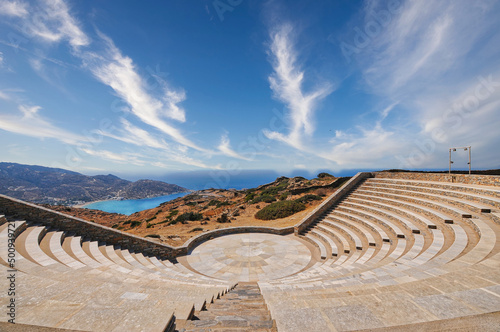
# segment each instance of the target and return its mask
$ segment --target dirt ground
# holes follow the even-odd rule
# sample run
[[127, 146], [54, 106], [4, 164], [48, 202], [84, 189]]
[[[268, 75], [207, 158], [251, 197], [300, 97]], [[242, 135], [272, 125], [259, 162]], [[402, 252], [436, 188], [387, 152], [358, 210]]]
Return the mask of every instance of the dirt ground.
[[[109, 227], [176, 247], [182, 245], [193, 236], [212, 230], [231, 227], [246, 226], [288, 227], [297, 224], [310, 212], [337, 189], [335, 182], [336, 178], [307, 180], [303, 178], [278, 178], [274, 183], [249, 190], [231, 190], [211, 189], [195, 192], [191, 194], [163, 204], [155, 208], [138, 212], [129, 216], [125, 215], [73, 207], [55, 206], [48, 206], [52, 209]], [[271, 191], [275, 201], [286, 200], [295, 200], [307, 195], [316, 197], [305, 202], [306, 209], [287, 217], [273, 220], [261, 220], [254, 217], [257, 212], [270, 204], [262, 201], [256, 202], [249, 199], [249, 195], [259, 196], [266, 195]], [[185, 220], [181, 222], [175, 221], [179, 216], [186, 213], [195, 213], [200, 220]], [[221, 223], [219, 218], [225, 214], [229, 222]], [[281, 197], [284, 192], [287, 196], [285, 198]]]

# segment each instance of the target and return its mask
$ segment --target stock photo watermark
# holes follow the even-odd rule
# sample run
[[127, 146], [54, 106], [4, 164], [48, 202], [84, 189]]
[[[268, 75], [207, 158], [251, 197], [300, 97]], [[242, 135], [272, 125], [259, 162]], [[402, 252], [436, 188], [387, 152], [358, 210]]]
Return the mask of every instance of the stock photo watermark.
[[225, 13], [229, 12], [233, 12], [236, 7], [240, 5], [243, 1], [244, 0], [213, 0], [212, 5], [217, 14], [218, 17], [221, 22], [223, 22]]
[[[352, 56], [359, 54], [377, 38], [381, 35], [385, 28], [387, 28], [392, 21], [394, 16], [399, 12], [401, 5], [401, 0], [391, 0], [386, 3], [386, 8], [376, 11], [369, 12], [369, 20], [362, 27], [358, 26], [353, 28], [354, 34], [352, 41], [349, 42], [345, 41], [341, 41], [339, 46], [342, 54], [349, 64], [352, 60]], [[336, 43], [336, 41], [329, 39], [330, 42]]]
[[8, 303], [6, 307], [7, 311], [8, 321], [10, 323], [15, 323], [16, 315], [16, 278], [17, 274], [16, 265], [15, 233], [16, 229], [16, 223], [12, 221], [8, 221], [7, 224], [8, 235], [7, 242], [7, 260], [8, 266], [6, 279], [8, 280], [8, 287], [6, 291], [8, 299]]

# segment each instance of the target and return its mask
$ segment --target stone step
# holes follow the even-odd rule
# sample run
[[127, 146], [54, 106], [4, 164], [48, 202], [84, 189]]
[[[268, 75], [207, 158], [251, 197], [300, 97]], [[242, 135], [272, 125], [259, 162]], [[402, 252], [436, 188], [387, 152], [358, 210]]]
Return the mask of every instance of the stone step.
[[398, 200], [398, 201], [415, 203], [422, 206], [427, 206], [447, 214], [455, 216], [459, 218], [471, 218], [471, 213], [467, 211], [462, 208], [453, 205], [447, 201], [444, 204], [440, 201], [434, 200], [428, 197], [428, 199], [415, 197], [413, 196], [376, 191], [361, 189], [358, 192], [358, 194], [368, 195], [372, 197], [380, 197]]
[[59, 231], [51, 231], [44, 237], [41, 243], [41, 247], [48, 255], [52, 257], [59, 262], [74, 269], [78, 269], [86, 267], [85, 265], [75, 258], [66, 252], [62, 245], [63, 232]]
[[327, 252], [327, 248], [325, 245], [326, 242], [327, 244], [327, 240], [323, 238], [323, 236], [319, 233], [314, 230], [311, 230], [309, 234], [306, 235], [307, 239], [308, 238], [312, 241], [319, 247], [320, 251], [320, 258], [323, 260], [327, 258], [328, 257]]
[[365, 182], [368, 183], [387, 183], [409, 185], [415, 185], [421, 187], [426, 187], [444, 189], [453, 191], [457, 191], [471, 193], [478, 193], [478, 194], [500, 198], [500, 188], [491, 186], [479, 185], [473, 185], [460, 183], [456, 183], [428, 181], [422, 181], [402, 179], [371, 178]]
[[59, 263], [48, 255], [41, 249], [39, 244], [41, 239], [46, 231], [45, 227], [41, 226], [31, 226], [19, 236], [16, 241], [16, 250], [22, 255], [33, 262], [42, 266], [49, 266], [53, 264]]
[[462, 198], [451, 197], [443, 194], [442, 192], [435, 193], [423, 192], [405, 189], [387, 187], [383, 186], [362, 186], [366, 190], [376, 190], [377, 192], [398, 194], [408, 196], [419, 198], [429, 198], [438, 201], [445, 201], [450, 204], [470, 210], [477, 213], [489, 213], [494, 208], [495, 202], [492, 202], [492, 204], [486, 204], [478, 202], [472, 201]]
[[464, 199], [468, 201], [474, 201], [494, 206], [500, 209], [500, 198], [469, 192], [460, 191], [456, 188], [450, 189], [432, 187], [420, 186], [414, 184], [394, 183], [368, 182], [366, 183], [370, 186], [382, 188], [388, 188], [404, 190], [423, 193], [428, 194], [438, 194], [438, 195]]
[[234, 289], [221, 299], [210, 305], [206, 311], [197, 312], [194, 320], [185, 321], [184, 326], [179, 326], [179, 331], [183, 332], [192, 331], [276, 331], [275, 323], [271, 316], [257, 283], [240, 283]]
[[[0, 225], [0, 264], [7, 266], [9, 266], [9, 253], [14, 256], [16, 251], [14, 239], [16, 239], [9, 236], [11, 234], [15, 234], [23, 230], [26, 226], [26, 221], [10, 221]], [[15, 258], [16, 257], [10, 257]]]

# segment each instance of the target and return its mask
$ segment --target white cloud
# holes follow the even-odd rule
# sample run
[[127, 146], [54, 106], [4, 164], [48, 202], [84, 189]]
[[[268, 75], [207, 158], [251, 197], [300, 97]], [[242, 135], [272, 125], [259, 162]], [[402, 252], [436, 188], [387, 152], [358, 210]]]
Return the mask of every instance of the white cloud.
[[[187, 98], [183, 89], [173, 89], [160, 77], [153, 75], [160, 86], [159, 91], [148, 91], [147, 83], [139, 73], [131, 58], [123, 55], [110, 38], [97, 31], [98, 41], [104, 43], [93, 43], [94, 51], [81, 46], [90, 46], [91, 40], [81, 29], [76, 19], [71, 16], [67, 3], [62, 0], [43, 0], [38, 4], [25, 5], [29, 13], [37, 11], [37, 15], [26, 15], [23, 26], [28, 34], [39, 37], [44, 41], [55, 42], [67, 41], [72, 47], [72, 54], [82, 60], [84, 66], [102, 83], [112, 88], [116, 94], [130, 106], [129, 111], [145, 124], [155, 128], [161, 133], [167, 135], [173, 140], [174, 144], [167, 143], [164, 139], [156, 137], [148, 131], [133, 125], [128, 121], [123, 120], [121, 129], [119, 133], [102, 132], [102, 135], [130, 144], [168, 151], [165, 155], [178, 162], [205, 168], [209, 167], [204, 163], [186, 155], [188, 148], [210, 155], [215, 152], [199, 146], [184, 136], [182, 132], [167, 120], [182, 122], [186, 121], [185, 111], [179, 104]], [[32, 59], [30, 63], [33, 69], [45, 79], [45, 68], [41, 59], [52, 60], [42, 56], [40, 59]], [[93, 151], [94, 155], [111, 160], [118, 160], [116, 155], [105, 152], [99, 153]], [[18, 132], [29, 133], [18, 128]], [[73, 142], [77, 140], [66, 140]]]
[[3, 100], [7, 101], [11, 99], [9, 95], [4, 92], [0, 90], [0, 99]]
[[4, 15], [18, 17], [23, 17], [27, 15], [28, 15], [27, 5], [24, 3], [20, 1], [13, 1], [1, 0], [0, 3], [0, 15]]
[[[479, 82], [478, 75], [486, 79], [491, 72], [494, 82], [500, 82], [500, 72], [492, 70], [492, 59], [499, 59], [500, 53], [498, 47], [489, 47], [490, 43], [500, 42], [500, 25], [498, 20], [499, 6], [491, 1], [443, 0], [429, 5], [421, 1], [402, 2], [398, 12], [391, 14], [386, 26], [381, 28], [356, 55], [356, 64], [361, 72], [365, 89], [389, 105], [379, 113], [379, 119], [372, 124], [359, 122], [360, 127], [365, 129], [349, 134], [341, 132], [331, 141], [334, 146], [330, 153], [324, 156], [342, 165], [353, 167], [368, 166], [417, 168], [446, 167], [447, 149], [451, 146], [473, 144], [476, 154], [483, 152], [478, 148], [493, 149], [500, 143], [500, 138], [494, 128], [500, 121], [498, 103], [499, 97], [498, 88], [485, 99], [474, 105], [465, 117], [455, 106], [461, 104], [474, 94]], [[369, 1], [364, 10], [364, 20], [357, 25], [363, 29], [376, 21], [374, 14], [387, 9], [387, 1]], [[490, 158], [489, 167], [495, 167], [494, 158]]]
[[99, 131], [100, 135], [106, 136], [118, 140], [131, 144], [139, 146], [143, 146], [160, 149], [168, 149], [169, 147], [166, 142], [154, 137], [148, 132], [132, 124], [128, 121], [121, 118], [122, 128], [119, 135], [104, 131]]
[[71, 46], [75, 48], [88, 45], [91, 41], [86, 34], [80, 29], [79, 24], [69, 13], [69, 8], [63, 0], [45, 0], [40, 7], [31, 8], [32, 13], [36, 10], [37, 14], [30, 17], [28, 28], [33, 35], [39, 37], [48, 42], [58, 42], [62, 40], [68, 40]]
[[139, 118], [142, 122], [156, 128], [162, 132], [168, 135], [177, 142], [199, 151], [207, 151], [194, 143], [183, 135], [180, 130], [165, 121], [165, 117], [180, 121], [185, 121], [185, 111], [176, 104], [184, 100], [185, 96], [184, 92], [168, 89], [164, 81], [163, 83], [164, 94], [161, 101], [154, 97], [147, 92], [142, 77], [138, 74], [131, 58], [122, 55], [120, 51], [108, 37], [101, 34], [99, 34], [106, 44], [106, 50], [101, 54], [86, 52], [80, 55], [85, 65], [93, 74], [98, 79], [103, 83], [109, 86], [125, 101], [130, 105], [131, 112]]
[[402, 151], [405, 145], [404, 139], [399, 132], [385, 130], [380, 123], [371, 128], [358, 127], [356, 133], [351, 135], [344, 133], [336, 132], [336, 138], [332, 140], [333, 146], [327, 153], [319, 153], [321, 157], [332, 161], [345, 168], [349, 168], [364, 167], [371, 168], [375, 165], [382, 167], [382, 165], [389, 166], [394, 164], [394, 160], [393, 156]]
[[43, 139], [44, 138], [52, 138], [70, 144], [74, 144], [87, 140], [85, 137], [74, 134], [64, 129], [58, 127], [54, 125], [40, 115], [39, 112], [41, 108], [40, 106], [33, 106], [19, 105], [19, 111], [21, 112], [21, 116], [4, 114], [0, 115], [0, 129], [10, 132]]
[[129, 163], [141, 166], [145, 164], [141, 159], [140, 156], [129, 153], [116, 153], [111, 151], [105, 150], [99, 150], [88, 147], [83, 147], [79, 149], [89, 155], [98, 157], [107, 160], [115, 162], [124, 163]]
[[269, 78], [271, 88], [276, 98], [285, 103], [289, 111], [290, 126], [290, 130], [287, 135], [277, 132], [265, 131], [265, 135], [269, 138], [282, 141], [298, 149], [303, 149], [304, 145], [302, 141], [304, 134], [310, 136], [314, 133], [313, 115], [318, 103], [321, 100], [331, 93], [333, 87], [328, 83], [324, 83], [307, 93], [303, 92], [304, 73], [297, 64], [297, 55], [291, 40], [293, 31], [292, 26], [288, 24], [284, 24], [276, 29], [271, 33], [271, 51], [273, 58], [273, 66], [274, 72]]
[[156, 160], [156, 167], [166, 167], [167, 164], [158, 160], [167, 159], [182, 164], [205, 168], [213, 168], [213, 167], [191, 157], [187, 156], [185, 146], [179, 145], [175, 147], [161, 139], [134, 125], [125, 119], [121, 119], [122, 124], [122, 128], [118, 129], [119, 133], [115, 133], [100, 131], [98, 133], [104, 136], [109, 137], [129, 144], [154, 149], [150, 154], [152, 155], [151, 160]]
[[228, 156], [239, 159], [250, 161], [252, 159], [246, 158], [248, 157], [243, 156], [232, 149], [230, 145], [230, 141], [227, 134], [224, 134], [221, 138], [221, 142], [219, 146], [218, 147], [219, 151]]

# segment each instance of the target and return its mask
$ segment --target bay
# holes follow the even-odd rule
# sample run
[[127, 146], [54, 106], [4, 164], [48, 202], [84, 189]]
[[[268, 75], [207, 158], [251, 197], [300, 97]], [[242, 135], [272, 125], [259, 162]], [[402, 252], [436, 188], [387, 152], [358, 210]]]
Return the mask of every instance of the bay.
[[180, 193], [156, 197], [150, 198], [141, 199], [121, 200], [112, 200], [95, 202], [84, 205], [83, 208], [100, 210], [105, 212], [114, 213], [118, 213], [128, 215], [144, 210], [154, 208], [165, 202], [187, 195], [190, 192], [183, 192], [185, 193]]

